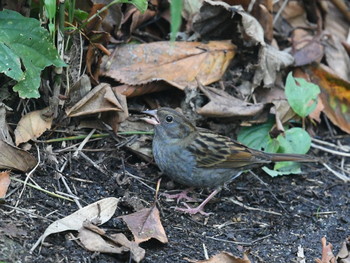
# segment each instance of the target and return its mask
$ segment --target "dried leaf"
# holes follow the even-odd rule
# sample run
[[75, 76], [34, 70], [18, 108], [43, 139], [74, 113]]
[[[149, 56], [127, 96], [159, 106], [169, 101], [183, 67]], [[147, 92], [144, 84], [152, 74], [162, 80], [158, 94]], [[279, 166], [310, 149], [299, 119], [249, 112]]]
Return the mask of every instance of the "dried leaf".
[[124, 216], [120, 216], [126, 223], [128, 227], [131, 231], [134, 237], [136, 243], [140, 243], [148, 240], [154, 238], [158, 240], [163, 243], [167, 243], [168, 241], [165, 231], [161, 223], [159, 215], [159, 211], [156, 206], [150, 208], [146, 208], [134, 213]]
[[122, 111], [123, 109], [116, 95], [111, 88], [109, 84], [102, 83], [93, 89], [87, 94], [71, 108], [66, 111], [66, 112], [69, 117], [73, 117], [87, 115], [104, 112], [109, 111]]
[[321, 65], [319, 66], [309, 66], [307, 70], [309, 77], [314, 83], [318, 84], [321, 89], [320, 99], [321, 99], [324, 106], [324, 112], [329, 119], [337, 126], [345, 132], [350, 133], [350, 107], [349, 109], [350, 101], [350, 83], [340, 78], [335, 74], [330, 72], [325, 66]]
[[108, 242], [108, 241], [101, 237], [101, 235], [84, 227], [84, 228], [80, 229], [78, 237], [84, 246], [87, 250], [95, 252], [108, 253], [121, 254], [130, 250], [125, 247], [122, 247], [112, 243], [113, 242]]
[[262, 113], [266, 108], [266, 104], [259, 103], [257, 104], [253, 104], [245, 102], [234, 97], [225, 92], [225, 91], [209, 87], [200, 87], [201, 91], [209, 98], [210, 102], [201, 108], [196, 111], [203, 116], [212, 117], [222, 117], [245, 116], [255, 116]]
[[53, 117], [52, 108], [48, 107], [41, 110], [34, 111], [27, 114], [22, 117], [17, 126], [14, 132], [15, 136], [16, 145], [19, 145], [21, 143], [26, 142], [32, 139], [35, 139], [42, 135], [46, 130], [51, 128]]
[[5, 172], [0, 172], [0, 200], [5, 198], [7, 191], [7, 190], [9, 186], [11, 181], [10, 176], [10, 171], [3, 171]]
[[197, 83], [196, 79], [205, 85], [215, 82], [221, 78], [228, 66], [235, 53], [235, 46], [228, 41], [211, 41], [206, 44], [195, 42], [177, 42], [173, 43], [167, 42], [157, 42], [146, 44], [134, 45], [136, 44], [121, 45], [114, 51], [111, 57], [104, 57], [101, 67], [101, 75], [110, 77], [116, 80], [129, 85], [140, 85], [156, 81], [162, 80], [182, 90], [187, 86], [196, 87]]
[[281, 69], [291, 65], [294, 61], [293, 57], [289, 54], [287, 52], [281, 51], [265, 43], [264, 38], [264, 30], [256, 18], [245, 12], [240, 5], [231, 6], [221, 1], [215, 1], [205, 0], [200, 10], [200, 13], [195, 20], [193, 24], [194, 31], [206, 38], [215, 37], [235, 38], [239, 32], [235, 31], [236, 26], [244, 33], [244, 38], [247, 38], [250, 42], [255, 44], [259, 49], [259, 56], [257, 59], [258, 63], [253, 80], [253, 85], [258, 86], [263, 82], [264, 86], [269, 87], [274, 85], [277, 73]]
[[0, 141], [0, 169], [11, 169], [18, 170], [24, 172], [26, 172], [30, 170], [35, 166], [37, 162], [35, 158], [29, 153], [21, 149], [11, 145], [1, 140]]
[[145, 250], [139, 246], [134, 242], [128, 240], [125, 235], [121, 233], [109, 235], [102, 229], [98, 227], [90, 222], [84, 221], [84, 228], [80, 229], [79, 233], [79, 237], [82, 242], [87, 249], [91, 251], [96, 251], [104, 253], [115, 253], [120, 254], [124, 252], [130, 252], [133, 260], [139, 262], [144, 258], [145, 254]]
[[0, 102], [0, 140], [6, 141], [8, 143], [12, 145], [13, 145], [12, 137], [10, 135], [9, 131], [9, 127], [6, 120], [6, 110], [10, 110], [9, 109], [4, 103]]
[[193, 263], [251, 263], [246, 253], [244, 253], [243, 258], [240, 258], [235, 256], [228, 252], [226, 252], [224, 251], [219, 254], [215, 255], [209, 259], [207, 260], [194, 260], [188, 259], [186, 258], [187, 261]]
[[114, 91], [124, 95], [129, 98], [151, 93], [157, 92], [168, 89], [172, 86], [163, 81], [156, 81], [158, 82], [154, 82], [142, 85], [121, 85], [114, 87], [112, 87]]
[[336, 262], [341, 263], [350, 263], [350, 237], [348, 237], [342, 244], [341, 248], [339, 252], [336, 257]]
[[119, 200], [118, 198], [111, 197], [109, 198], [105, 198], [84, 207], [75, 212], [70, 215], [56, 221], [49, 225], [40, 239], [42, 243], [48, 235], [61, 232], [69, 230], [74, 230], [78, 231], [83, 225], [84, 221], [88, 220], [89, 221], [98, 221], [97, 224], [99, 225], [104, 223], [108, 221], [114, 214], [118, 204]]
[[340, 39], [335, 36], [334, 36], [329, 35], [325, 41], [323, 41], [323, 45], [325, 46], [325, 55], [328, 66], [335, 72], [336, 72], [339, 77], [347, 81], [350, 81], [350, 59], [343, 45], [342, 44]]

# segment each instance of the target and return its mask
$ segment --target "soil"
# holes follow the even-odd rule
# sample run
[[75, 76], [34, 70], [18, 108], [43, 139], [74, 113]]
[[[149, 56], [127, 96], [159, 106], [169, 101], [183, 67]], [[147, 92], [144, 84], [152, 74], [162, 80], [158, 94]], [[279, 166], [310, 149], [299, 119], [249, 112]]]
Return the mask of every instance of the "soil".
[[[314, 258], [321, 258], [322, 247], [320, 241], [324, 235], [333, 245], [335, 254], [339, 251], [340, 245], [350, 234], [350, 192], [349, 185], [341, 181], [319, 164], [303, 165], [304, 174], [284, 176], [272, 178], [259, 169], [253, 171], [257, 174], [245, 173], [220, 192], [215, 199], [206, 206], [206, 211], [212, 213], [208, 218], [201, 215], [190, 216], [175, 210], [176, 202], [158, 195], [157, 205], [160, 211], [160, 217], [169, 240], [168, 244], [163, 244], [156, 240], [151, 240], [141, 244], [146, 251], [146, 258], [141, 262], [188, 262], [186, 258], [200, 260], [205, 258], [205, 250], [210, 257], [224, 250], [238, 256], [248, 249], [251, 262], [297, 262], [298, 247], [303, 248], [307, 262], [314, 262]], [[71, 189], [79, 198], [83, 206], [106, 197], [121, 197], [115, 216], [101, 227], [112, 233], [123, 233], [132, 240], [132, 235], [125, 224], [118, 216], [131, 213], [144, 207], [150, 207], [154, 202], [154, 191], [148, 187], [155, 188], [160, 173], [154, 164], [142, 161], [134, 154], [122, 148], [118, 150], [114, 147], [116, 143], [110, 137], [87, 143], [83, 151], [100, 169], [95, 167], [83, 157], [72, 158], [73, 152], [59, 143], [52, 144], [54, 154], [50, 154], [46, 144], [37, 143], [41, 158], [41, 164], [32, 176], [33, 180], [45, 190], [67, 192], [59, 176], [58, 169], [65, 167], [62, 173]], [[29, 250], [45, 230], [50, 223], [74, 212], [78, 209], [75, 203], [51, 196], [28, 186], [20, 197], [24, 184], [12, 181], [5, 204], [0, 205], [0, 261], [9, 262], [132, 262], [129, 254], [117, 255], [90, 252], [84, 249], [76, 239], [77, 232], [65, 232], [47, 237], [43, 245], [30, 254]], [[164, 192], [170, 188], [182, 190], [182, 186], [171, 183], [167, 178], [163, 176], [160, 191]], [[203, 199], [209, 193], [205, 190], [195, 189], [192, 195]], [[320, 156], [332, 165], [340, 161], [337, 156]], [[26, 175], [14, 174], [12, 176], [24, 180]], [[34, 154], [37, 149], [31, 149]], [[129, 173], [138, 177], [131, 177]]]

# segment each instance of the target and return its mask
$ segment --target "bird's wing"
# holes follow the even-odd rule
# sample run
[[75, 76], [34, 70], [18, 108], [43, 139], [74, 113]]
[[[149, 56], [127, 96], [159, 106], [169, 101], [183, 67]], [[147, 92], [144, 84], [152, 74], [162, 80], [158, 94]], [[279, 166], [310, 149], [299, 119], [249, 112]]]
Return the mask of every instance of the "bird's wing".
[[249, 148], [239, 143], [234, 141], [227, 137], [216, 134], [206, 131], [201, 131], [189, 145], [187, 149], [196, 156], [197, 166], [204, 168], [250, 168], [257, 164], [268, 163], [272, 161], [261, 152]]

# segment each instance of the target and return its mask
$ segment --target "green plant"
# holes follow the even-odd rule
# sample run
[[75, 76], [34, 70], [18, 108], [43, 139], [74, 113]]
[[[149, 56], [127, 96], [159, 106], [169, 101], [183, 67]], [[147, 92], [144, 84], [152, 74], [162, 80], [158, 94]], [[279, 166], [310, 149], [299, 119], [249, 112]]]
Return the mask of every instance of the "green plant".
[[183, 5], [182, 0], [172, 0], [170, 10], [171, 8], [171, 37], [170, 35], [171, 41], [175, 41], [176, 37], [176, 35], [178, 32], [180, 28], [182, 20], [181, 14], [182, 10], [183, 7], [181, 6]]
[[[53, 65], [60, 67], [67, 66], [59, 57], [56, 50], [51, 41], [49, 33], [42, 27], [37, 19], [29, 18], [25, 17], [18, 13], [10, 10], [0, 11], [0, 29], [2, 33], [0, 36], [0, 72], [5, 74], [18, 82], [12, 89], [17, 92], [21, 98], [38, 98], [39, 94], [38, 90], [40, 83], [40, 74], [42, 70], [48, 66]], [[23, 65], [24, 70], [21, 69]]]
[[[311, 146], [311, 139], [308, 133], [304, 129], [296, 127], [290, 128], [289, 123], [284, 126], [285, 132], [279, 135], [275, 138], [271, 138], [269, 133], [274, 125], [274, 119], [272, 118], [266, 123], [249, 127], [245, 127], [241, 129], [238, 135], [238, 140], [250, 147], [272, 153], [291, 153], [304, 154], [308, 152]], [[315, 109], [317, 102], [317, 96], [319, 92], [319, 87], [312, 83], [307, 82], [303, 79], [295, 78], [290, 73], [287, 78], [286, 85], [286, 95], [292, 109], [300, 116], [304, 118]], [[273, 170], [266, 167], [262, 169], [272, 176], [287, 174], [296, 174], [301, 172], [300, 168], [300, 164], [292, 162], [279, 162], [281, 163], [276, 163]]]

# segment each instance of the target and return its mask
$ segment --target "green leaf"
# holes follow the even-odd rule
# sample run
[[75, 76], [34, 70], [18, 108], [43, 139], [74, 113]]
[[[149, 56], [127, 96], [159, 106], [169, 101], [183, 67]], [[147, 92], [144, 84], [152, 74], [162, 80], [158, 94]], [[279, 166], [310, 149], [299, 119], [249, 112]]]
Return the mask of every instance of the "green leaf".
[[178, 32], [180, 28], [182, 21], [181, 12], [182, 14], [182, 0], [172, 0], [171, 3], [171, 41], [175, 41], [176, 37], [176, 35]]
[[[19, 70], [18, 64], [13, 69], [16, 71], [10, 73], [2, 68], [1, 71], [10, 77], [18, 81], [17, 85], [13, 89], [18, 92], [20, 97], [25, 98], [38, 98], [39, 94], [38, 90], [40, 83], [40, 73], [46, 66], [54, 65], [58, 67], [62, 67], [67, 65], [59, 58], [55, 48], [51, 41], [49, 34], [44, 28], [40, 27], [40, 22], [35, 19], [25, 17], [18, 13], [10, 10], [5, 10], [0, 12], [0, 43], [4, 50], [4, 46], [12, 51], [8, 53], [12, 61], [18, 61], [20, 58], [26, 71]], [[0, 53], [2, 61], [4, 58], [3, 54]]]
[[284, 135], [278, 135], [277, 139], [280, 145], [278, 152], [283, 153], [289, 153], [306, 154], [309, 150], [311, 146], [311, 140], [310, 136], [306, 131], [301, 128], [296, 127], [290, 129], [286, 131]]
[[[309, 150], [311, 146], [311, 139], [308, 133], [304, 130], [300, 128], [292, 128], [287, 130], [284, 135], [280, 135], [277, 137], [280, 147], [278, 150], [279, 153], [287, 153], [306, 154]], [[279, 162], [275, 164], [274, 169], [278, 171], [282, 174], [296, 174], [301, 172], [299, 163], [291, 162]]]
[[292, 163], [296, 166], [290, 166], [289, 169], [276, 170], [272, 170], [267, 167], [266, 166], [262, 167], [262, 171], [263, 170], [272, 177], [280, 176], [283, 175], [296, 174], [300, 174], [301, 172], [300, 165], [297, 163]]
[[302, 117], [306, 117], [308, 115], [316, 108], [318, 95], [320, 92], [320, 88], [316, 85], [312, 83], [308, 82], [302, 78], [293, 78], [291, 71], [287, 77], [285, 89], [285, 92], [288, 102], [295, 113]]
[[263, 124], [256, 125], [248, 127], [244, 127], [239, 131], [238, 135], [237, 140], [247, 146], [257, 150], [262, 150], [266, 152], [274, 153], [277, 152], [277, 151], [279, 147], [279, 143], [276, 139], [272, 139], [269, 134], [269, 133], [271, 129], [274, 124], [274, 120], [270, 119], [269, 121]]
[[23, 73], [21, 69], [21, 65], [19, 57], [15, 56], [17, 55], [12, 52], [12, 50], [2, 43], [0, 43], [0, 72], [3, 73], [8, 76], [17, 81], [21, 79], [23, 75]]

